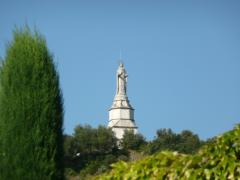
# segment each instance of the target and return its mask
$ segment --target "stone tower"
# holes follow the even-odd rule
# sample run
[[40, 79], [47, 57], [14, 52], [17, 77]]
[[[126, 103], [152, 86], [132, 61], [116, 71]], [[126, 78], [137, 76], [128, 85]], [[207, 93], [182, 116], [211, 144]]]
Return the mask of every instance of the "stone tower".
[[112, 129], [115, 134], [118, 140], [122, 139], [125, 130], [133, 130], [135, 134], [136, 132], [137, 134], [137, 126], [135, 125], [134, 116], [134, 110], [130, 104], [127, 95], [127, 78], [128, 76], [125, 69], [123, 64], [121, 62], [117, 71], [116, 78], [117, 83], [116, 86], [116, 94], [111, 107], [109, 110], [109, 120], [108, 127]]

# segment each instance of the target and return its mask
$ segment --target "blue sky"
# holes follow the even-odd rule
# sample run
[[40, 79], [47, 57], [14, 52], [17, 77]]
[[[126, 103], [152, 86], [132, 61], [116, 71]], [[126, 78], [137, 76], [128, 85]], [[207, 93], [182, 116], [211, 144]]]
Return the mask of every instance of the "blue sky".
[[115, 73], [117, 69], [120, 50], [129, 76], [128, 85], [128, 95], [131, 103], [135, 110], [135, 119], [141, 133], [149, 139], [153, 138], [158, 128], [172, 128], [176, 133], [186, 129], [190, 129], [204, 139], [217, 135], [233, 128], [240, 120], [240, 1], [234, 0], [230, 1], [212, 0], [193, 1], [175, 0], [170, 1], [136, 0], [124, 0], [120, 1], [114, 0], [59, 1], [55, 0], [27, 1], [0, 0], [0, 56], [4, 57], [6, 43], [11, 40], [14, 26], [23, 26], [26, 22], [32, 29], [35, 25], [45, 37], [50, 51], [54, 54], [60, 75], [61, 85], [64, 97], [65, 115], [64, 129], [65, 133], [71, 134], [76, 124], [89, 124], [95, 127], [100, 124], [108, 125], [108, 109], [111, 105], [115, 91]]

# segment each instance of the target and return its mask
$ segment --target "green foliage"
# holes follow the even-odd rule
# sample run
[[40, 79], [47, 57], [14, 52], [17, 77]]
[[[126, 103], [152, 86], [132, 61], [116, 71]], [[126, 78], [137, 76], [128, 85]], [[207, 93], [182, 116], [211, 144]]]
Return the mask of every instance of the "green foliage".
[[147, 149], [149, 154], [153, 154], [159, 151], [166, 150], [176, 150], [176, 145], [179, 140], [179, 137], [170, 129], [159, 129], [161, 130], [157, 130], [157, 137], [149, 144], [149, 148]]
[[74, 137], [72, 146], [74, 147], [75, 153], [80, 153], [84, 154], [97, 153], [102, 154], [111, 152], [111, 151], [117, 147], [117, 140], [114, 135], [111, 129], [105, 127], [100, 125], [98, 128], [93, 128], [89, 125], [85, 125], [85, 126], [78, 125], [75, 129], [73, 137]]
[[123, 139], [121, 141], [121, 147], [125, 149], [138, 150], [139, 150], [142, 145], [146, 144], [146, 140], [145, 139], [142, 135], [138, 133], [139, 134], [133, 134], [135, 133], [131, 130], [127, 130], [124, 132]]
[[[117, 141], [112, 130], [101, 125], [96, 128], [93, 128], [89, 125], [81, 126], [83, 125], [79, 125], [75, 128], [73, 136], [65, 136], [64, 144], [65, 154], [65, 166], [72, 169], [76, 172], [80, 172], [80, 177], [85, 178], [90, 175], [104, 172], [110, 169], [110, 165], [118, 160], [119, 158], [126, 159], [127, 155], [126, 151], [117, 149]], [[67, 175], [71, 175], [67, 170]]]
[[124, 162], [120, 162], [113, 165], [113, 170], [109, 173], [94, 178], [99, 180], [116, 179], [120, 180], [123, 179], [164, 179], [184, 179], [188, 180], [203, 179], [240, 179], [240, 125], [237, 125], [234, 130], [228, 132], [217, 138], [214, 142], [203, 147], [197, 154], [193, 155], [186, 155], [175, 152], [164, 151], [141, 160], [140, 161], [128, 163]]
[[48, 50], [44, 39], [38, 32], [32, 33], [27, 26], [22, 30], [15, 30], [13, 40], [8, 46], [6, 52], [6, 56], [1, 66], [0, 75], [0, 179], [37, 179], [63, 179], [63, 149], [62, 128], [63, 114], [62, 97], [59, 86], [59, 78], [54, 65], [52, 56]]
[[[177, 150], [181, 152], [188, 153], [192, 153], [198, 149], [201, 143], [198, 136], [187, 130], [183, 131], [179, 134], [174, 133], [171, 129], [161, 129], [157, 131], [157, 138], [152, 142], [148, 143], [145, 139], [141, 134], [136, 134], [132, 131], [126, 131], [121, 142], [121, 149], [117, 149], [117, 142], [112, 131], [104, 126], [100, 126], [97, 128], [93, 128], [88, 125], [83, 126], [79, 124], [75, 129], [73, 136], [65, 136], [65, 141], [64, 145], [65, 151], [65, 161], [66, 167], [71, 168], [76, 172], [80, 172], [80, 178], [86, 178], [90, 175], [98, 174], [107, 171], [111, 169], [110, 165], [115, 162], [122, 160], [123, 161], [135, 161], [144, 157], [144, 152], [149, 152], [151, 149], [151, 153], [163, 150]], [[80, 154], [80, 157], [75, 155]]]
[[73, 140], [74, 140], [73, 136], [67, 135], [65, 135], [63, 136], [64, 140], [64, 147], [63, 145], [64, 149], [64, 156], [69, 157], [71, 157], [74, 153], [75, 152], [72, 145], [73, 144]]
[[218, 137], [211, 137], [213, 138], [209, 138], [203, 143], [206, 144], [212, 144], [216, 142], [217, 138]]
[[114, 135], [114, 134], [110, 128], [106, 128], [106, 127], [99, 125], [96, 131], [96, 136], [97, 144], [96, 142], [97, 151], [101, 153], [108, 153], [117, 148], [117, 143], [116, 145], [117, 140]]
[[179, 134], [174, 133], [171, 129], [161, 129], [157, 131], [157, 136], [153, 141], [149, 143], [148, 148], [146, 148], [145, 152], [148, 154], [153, 154], [160, 151], [166, 150], [177, 151], [183, 153], [191, 154], [197, 151], [202, 145], [202, 143], [199, 138], [198, 135], [194, 134], [190, 131], [189, 130], [185, 130], [183, 131]]
[[190, 154], [194, 153], [201, 147], [202, 143], [199, 138], [198, 135], [194, 134], [190, 131], [189, 130], [186, 130], [182, 131], [179, 135], [178, 133], [179, 140], [176, 146], [176, 151], [183, 153]]

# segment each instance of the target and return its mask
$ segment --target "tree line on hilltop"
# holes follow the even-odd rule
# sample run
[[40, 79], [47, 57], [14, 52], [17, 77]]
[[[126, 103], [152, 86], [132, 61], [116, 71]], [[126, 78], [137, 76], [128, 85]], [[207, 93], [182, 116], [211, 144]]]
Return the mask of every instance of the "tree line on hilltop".
[[180, 133], [175, 133], [170, 129], [161, 129], [157, 130], [155, 138], [151, 141], [147, 141], [143, 135], [139, 133], [136, 134], [132, 131], [125, 131], [123, 138], [120, 142], [116, 139], [111, 129], [101, 125], [96, 128], [93, 128], [89, 125], [78, 125], [74, 130], [73, 135], [64, 135], [64, 144], [65, 160], [67, 172], [68, 175], [72, 176], [80, 174], [80, 177], [84, 177], [105, 172], [111, 169], [111, 164], [116, 162], [120, 160], [123, 161], [128, 161], [137, 160], [142, 158], [147, 155], [151, 155], [159, 152], [164, 150], [175, 151], [186, 154], [193, 154], [198, 151], [201, 146], [207, 142], [200, 140], [198, 136], [189, 130], [185, 130]]
[[202, 147], [194, 154], [184, 154], [177, 152], [168, 151], [164, 150], [150, 156], [148, 156], [138, 161], [133, 162], [129, 163], [121, 161], [113, 165], [112, 171], [90, 178], [93, 180], [101, 180], [124, 179], [165, 179], [170, 180], [174, 179], [189, 180], [195, 180], [202, 179], [206, 180], [221, 179], [235, 180], [240, 179], [240, 162], [239, 164], [240, 156], [240, 126], [238, 123], [234, 129], [223, 134], [211, 140]]

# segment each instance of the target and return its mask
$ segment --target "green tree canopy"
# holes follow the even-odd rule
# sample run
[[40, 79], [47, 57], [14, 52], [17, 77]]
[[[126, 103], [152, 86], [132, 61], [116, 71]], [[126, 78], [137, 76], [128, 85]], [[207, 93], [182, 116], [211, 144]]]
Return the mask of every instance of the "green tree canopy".
[[197, 135], [188, 130], [184, 130], [180, 133], [179, 134], [175, 133], [170, 129], [158, 129], [156, 133], [157, 135], [155, 139], [151, 142], [150, 142], [146, 151], [150, 154], [151, 154], [155, 153], [159, 151], [166, 150], [178, 151], [182, 153], [187, 153], [187, 154], [196, 152], [200, 147], [201, 147], [202, 143]]
[[124, 133], [123, 138], [120, 143], [122, 148], [126, 149], [137, 150], [143, 145], [146, 144], [146, 141], [144, 137], [139, 133], [135, 134], [132, 130], [126, 130]]
[[117, 141], [112, 130], [106, 127], [101, 125], [96, 128], [93, 128], [89, 125], [78, 125], [74, 130], [73, 136], [65, 136], [65, 140], [64, 144], [65, 150], [65, 164], [68, 169], [72, 169], [77, 172], [81, 171], [80, 172], [80, 177], [84, 179], [88, 175], [97, 173], [105, 171], [110, 168], [111, 163], [116, 162], [122, 154], [123, 157], [124, 153], [117, 149]]
[[100, 125], [98, 128], [93, 128], [89, 125], [81, 126], [83, 125], [78, 125], [75, 129], [74, 131], [72, 145], [75, 154], [80, 153], [89, 154], [94, 153], [98, 153], [102, 154], [111, 152], [113, 149], [117, 147], [116, 142], [117, 144], [117, 141], [111, 129], [105, 127]]
[[183, 153], [193, 153], [197, 151], [201, 146], [203, 142], [199, 139], [198, 135], [197, 135], [192, 132], [188, 130], [183, 130], [179, 135], [178, 133], [179, 138], [179, 142], [176, 146], [176, 150]]
[[13, 34], [13, 39], [8, 45], [6, 51], [6, 55], [2, 64], [0, 72], [0, 179], [63, 179], [63, 147], [62, 134], [63, 112], [63, 106], [62, 97], [59, 85], [59, 78], [54, 65], [52, 56], [47, 47], [45, 39], [37, 32], [32, 33], [27, 26], [23, 29], [16, 29]]

